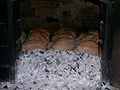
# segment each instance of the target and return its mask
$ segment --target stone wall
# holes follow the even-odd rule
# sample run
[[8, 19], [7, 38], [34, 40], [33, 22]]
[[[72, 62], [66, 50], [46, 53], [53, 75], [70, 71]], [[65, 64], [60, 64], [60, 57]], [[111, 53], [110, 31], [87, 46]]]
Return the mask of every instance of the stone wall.
[[83, 0], [27, 0], [22, 3], [21, 4], [21, 8], [22, 26], [22, 30], [28, 30], [35, 27], [47, 28], [52, 30], [55, 29], [65, 27], [78, 28], [82, 27], [87, 28], [94, 28], [98, 27], [99, 17], [99, 7], [91, 3], [87, 2], [86, 2]]

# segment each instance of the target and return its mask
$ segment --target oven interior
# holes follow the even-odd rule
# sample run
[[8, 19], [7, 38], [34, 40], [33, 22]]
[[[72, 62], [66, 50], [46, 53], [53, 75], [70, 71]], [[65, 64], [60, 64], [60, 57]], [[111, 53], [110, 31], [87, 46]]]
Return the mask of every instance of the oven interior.
[[[48, 38], [49, 40], [48, 44], [50, 44], [53, 40], [53, 38], [57, 37], [56, 32], [57, 34], [59, 30], [73, 30], [71, 31], [75, 33], [75, 36], [74, 41], [78, 38], [81, 33], [88, 33], [92, 31], [93, 29], [93, 33], [96, 33], [98, 38], [96, 39], [98, 40], [97, 45], [97, 55], [101, 56], [101, 57], [107, 61], [103, 61], [103, 75], [106, 80], [110, 77], [109, 74], [110, 73], [108, 68], [109, 64], [108, 60], [107, 62], [108, 56], [112, 53], [108, 53], [111, 47], [105, 47], [108, 46], [108, 40], [106, 42], [105, 37], [109, 39], [110, 35], [111, 34], [107, 33], [109, 31], [104, 31], [109, 28], [107, 26], [110, 24], [106, 22], [109, 20], [109, 15], [107, 13], [111, 14], [110, 10], [109, 9], [111, 8], [107, 8], [112, 4], [105, 5], [107, 4], [105, 2], [101, 2], [97, 0], [67, 0], [16, 0], [15, 1], [11, 0], [1, 0], [0, 3], [0, 51], [1, 49], [0, 58], [1, 59], [0, 66], [0, 79], [1, 81], [6, 80], [14, 80], [15, 78], [15, 61], [17, 56], [19, 52], [24, 51], [29, 50], [28, 46], [24, 46], [24, 47], [28, 47], [23, 50], [23, 46], [28, 39], [29, 41], [30, 36], [32, 36], [32, 31], [34, 34], [35, 29], [37, 31], [36, 34], [35, 34], [38, 39], [37, 34], [40, 29], [43, 33], [46, 29], [49, 34]], [[33, 40], [32, 46], [34, 46], [34, 35], [33, 33], [33, 37], [31, 37]], [[42, 49], [37, 47], [33, 48], [34, 49]], [[46, 50], [49, 49], [53, 49], [51, 48], [45, 48]], [[106, 18], [107, 14], [108, 16], [107, 20]], [[75, 50], [71, 49], [69, 49], [73, 51]], [[103, 43], [107, 42], [107, 44]], [[90, 41], [89, 38], [88, 41]], [[105, 20], [105, 25], [104, 23]]]

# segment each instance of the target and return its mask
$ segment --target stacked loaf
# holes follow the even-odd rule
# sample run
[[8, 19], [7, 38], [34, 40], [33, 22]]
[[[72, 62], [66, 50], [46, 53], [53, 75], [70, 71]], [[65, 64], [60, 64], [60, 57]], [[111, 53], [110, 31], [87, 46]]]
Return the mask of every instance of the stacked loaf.
[[49, 33], [47, 29], [45, 29], [35, 28], [37, 29], [33, 29], [30, 33], [28, 37], [22, 46], [22, 51], [26, 51], [36, 49], [47, 49], [47, 47], [49, 40]]
[[60, 29], [54, 33], [56, 34], [54, 35], [51, 43], [50, 44], [49, 48], [53, 49], [66, 50], [73, 50], [73, 49], [75, 45], [75, 39], [76, 35], [74, 30], [67, 28], [63, 28], [65, 29]]
[[99, 40], [98, 31], [99, 30], [90, 30], [90, 31], [86, 33], [87, 32], [83, 32], [81, 33], [80, 34], [76, 40], [76, 47], [73, 49], [76, 51], [84, 52], [90, 54], [94, 54], [94, 55], [98, 54], [98, 44], [97, 44]]

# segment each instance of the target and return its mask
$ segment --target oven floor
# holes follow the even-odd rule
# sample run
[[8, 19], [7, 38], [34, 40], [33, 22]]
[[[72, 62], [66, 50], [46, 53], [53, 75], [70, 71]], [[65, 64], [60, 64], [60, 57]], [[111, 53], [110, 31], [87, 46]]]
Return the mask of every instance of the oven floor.
[[89, 55], [85, 53], [76, 52], [70, 51], [49, 50], [43, 51], [45, 50], [35, 50], [26, 52], [20, 54], [18, 59], [17, 60], [17, 64], [16, 79], [14, 84], [12, 84], [9, 82], [4, 82], [0, 83], [1, 84], [0, 87], [2, 90], [6, 89], [9, 90], [116, 90], [118, 89], [114, 89], [109, 85], [105, 83], [101, 82], [100, 77], [101, 79], [101, 74], [100, 69], [101, 71], [100, 62], [100, 57], [93, 55]]

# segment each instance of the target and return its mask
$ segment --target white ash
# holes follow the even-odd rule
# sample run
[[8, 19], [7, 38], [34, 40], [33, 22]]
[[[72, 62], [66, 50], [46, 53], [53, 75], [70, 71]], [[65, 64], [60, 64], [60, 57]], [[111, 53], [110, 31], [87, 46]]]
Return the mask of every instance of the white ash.
[[5, 85], [7, 85], [9, 89], [13, 90], [14, 87], [15, 89], [16, 90], [113, 90], [103, 84], [101, 84], [101, 79], [100, 81], [101, 76], [100, 57], [93, 55], [89, 55], [85, 53], [76, 52], [70, 51], [49, 50], [32, 50], [34, 51], [30, 51], [22, 53], [21, 53], [18, 60], [17, 61], [17, 66], [16, 83], [14, 84], [6, 83], [2, 83], [1, 87], [5, 87]]

